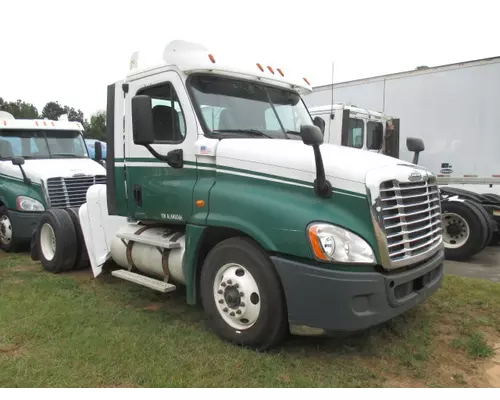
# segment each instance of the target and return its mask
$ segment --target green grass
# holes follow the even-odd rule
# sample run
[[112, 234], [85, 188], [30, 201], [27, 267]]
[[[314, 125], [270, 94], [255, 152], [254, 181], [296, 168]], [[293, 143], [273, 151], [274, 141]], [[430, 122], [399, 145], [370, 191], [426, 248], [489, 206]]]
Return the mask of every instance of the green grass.
[[49, 274], [25, 255], [7, 255], [0, 253], [0, 387], [104, 387], [129, 386], [160, 387], [347, 387], [426, 386], [439, 387], [488, 385], [481, 371], [482, 359], [492, 356], [492, 350], [486, 339], [500, 337], [500, 285], [492, 282], [447, 276], [443, 288], [425, 304], [386, 324], [350, 338], [290, 338], [277, 351], [261, 354], [224, 343], [206, 329], [202, 309], [185, 305], [185, 295], [182, 289], [165, 295], [107, 276], [95, 280], [88, 272], [59, 275]]

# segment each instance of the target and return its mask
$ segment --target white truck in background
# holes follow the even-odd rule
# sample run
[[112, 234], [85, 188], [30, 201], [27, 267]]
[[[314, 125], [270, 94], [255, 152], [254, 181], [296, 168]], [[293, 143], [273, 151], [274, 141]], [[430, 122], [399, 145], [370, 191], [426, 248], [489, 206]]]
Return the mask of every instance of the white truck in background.
[[[30, 243], [42, 212], [50, 208], [77, 208], [84, 203], [87, 189], [92, 185], [97, 183], [106, 184], [106, 171], [104, 167], [89, 158], [83, 135], [83, 126], [77, 122], [71, 122], [63, 117], [56, 121], [45, 119], [16, 119], [7, 111], [0, 111], [0, 249], [8, 252], [18, 250]], [[98, 144], [98, 157], [101, 148]]]
[[[419, 163], [435, 173], [440, 184], [463, 189], [478, 193], [494, 193], [500, 196], [500, 158], [498, 154], [500, 147], [500, 125], [497, 112], [500, 108], [500, 57], [490, 58], [428, 68], [420, 67], [415, 70], [333, 84], [334, 102], [349, 106], [378, 111], [379, 115], [393, 116], [401, 122], [400, 133], [400, 159], [412, 162], [413, 154], [405, 148], [406, 137], [418, 137], [424, 141], [426, 149], [420, 156]], [[327, 107], [332, 104], [332, 85], [313, 87], [313, 93], [304, 96], [304, 100], [308, 108]]]

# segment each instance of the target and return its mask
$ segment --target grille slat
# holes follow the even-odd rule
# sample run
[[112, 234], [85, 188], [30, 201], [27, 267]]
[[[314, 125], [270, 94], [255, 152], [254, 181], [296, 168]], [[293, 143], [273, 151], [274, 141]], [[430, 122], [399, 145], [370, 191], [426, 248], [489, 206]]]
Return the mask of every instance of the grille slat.
[[47, 189], [52, 208], [62, 208], [79, 207], [86, 202], [86, 194], [89, 187], [95, 184], [106, 184], [106, 176], [102, 176], [71, 177], [65, 177], [49, 178], [47, 181]]
[[440, 242], [442, 232], [441, 209], [438, 187], [435, 181], [431, 182], [425, 180], [418, 182], [401, 182], [392, 180], [383, 182], [380, 186], [380, 220], [386, 235], [389, 257], [392, 263], [415, 257], [427, 252]]

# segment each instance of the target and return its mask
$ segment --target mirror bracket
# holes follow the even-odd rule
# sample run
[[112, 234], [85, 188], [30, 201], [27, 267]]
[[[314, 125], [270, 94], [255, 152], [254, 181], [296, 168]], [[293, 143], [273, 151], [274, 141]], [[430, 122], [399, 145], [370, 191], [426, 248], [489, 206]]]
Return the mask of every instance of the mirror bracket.
[[153, 156], [159, 160], [166, 162], [170, 167], [178, 169], [183, 168], [183, 149], [178, 149], [172, 150], [168, 152], [166, 156], [159, 153], [153, 148], [148, 144], [144, 145]]
[[15, 165], [19, 166], [20, 169], [22, 174], [24, 183], [28, 185], [31, 185], [32, 181], [26, 174], [23, 167], [21, 166], [25, 163], [25, 159], [22, 157], [13, 157], [11, 161], [13, 165]]

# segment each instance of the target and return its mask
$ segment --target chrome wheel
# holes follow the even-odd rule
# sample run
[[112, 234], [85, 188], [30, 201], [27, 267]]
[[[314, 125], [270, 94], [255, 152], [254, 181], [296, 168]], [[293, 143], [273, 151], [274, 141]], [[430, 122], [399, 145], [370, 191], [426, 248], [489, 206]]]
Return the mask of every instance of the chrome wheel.
[[453, 213], [446, 213], [442, 215], [443, 227], [443, 238], [445, 246], [452, 249], [458, 248], [464, 245], [468, 240], [470, 236], [470, 229], [468, 224], [464, 218], [457, 214]]
[[259, 317], [261, 306], [259, 289], [255, 280], [248, 270], [239, 264], [231, 263], [222, 266], [218, 271], [214, 279], [213, 292], [215, 302], [219, 313], [228, 325], [237, 330], [245, 330], [253, 326]]
[[8, 246], [12, 241], [12, 225], [10, 220], [7, 215], [2, 215], [0, 218], [0, 242], [5, 245]]
[[40, 248], [44, 257], [47, 261], [51, 261], [54, 258], [56, 250], [56, 239], [54, 231], [51, 225], [46, 222], [42, 227], [40, 233]]

